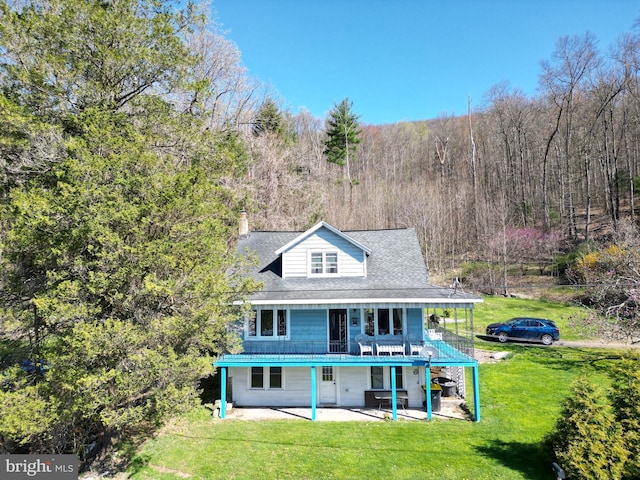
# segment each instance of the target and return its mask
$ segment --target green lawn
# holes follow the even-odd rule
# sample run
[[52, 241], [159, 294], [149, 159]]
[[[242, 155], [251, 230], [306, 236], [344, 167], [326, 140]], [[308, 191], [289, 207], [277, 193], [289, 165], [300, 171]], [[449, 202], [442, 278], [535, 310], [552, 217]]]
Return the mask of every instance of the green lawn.
[[510, 298], [499, 296], [483, 296], [484, 302], [476, 305], [473, 312], [475, 334], [483, 334], [488, 324], [507, 320], [514, 317], [525, 316], [547, 318], [556, 322], [561, 331], [561, 340], [577, 340], [586, 338], [570, 325], [570, 318], [585, 315], [585, 310], [574, 305], [547, 301], [516, 298]]
[[551, 458], [541, 445], [542, 438], [552, 428], [571, 381], [581, 372], [606, 381], [607, 367], [618, 359], [620, 352], [558, 348], [529, 347], [509, 344], [500, 347], [514, 354], [501, 363], [480, 365], [481, 421], [443, 420], [404, 422], [312, 422], [304, 420], [264, 421], [218, 420], [201, 411], [181, 419], [140, 449], [131, 473], [134, 480], [186, 478], [184, 473], [195, 479], [342, 479], [365, 478], [380, 479], [495, 480], [550, 480], [555, 478], [550, 471]]

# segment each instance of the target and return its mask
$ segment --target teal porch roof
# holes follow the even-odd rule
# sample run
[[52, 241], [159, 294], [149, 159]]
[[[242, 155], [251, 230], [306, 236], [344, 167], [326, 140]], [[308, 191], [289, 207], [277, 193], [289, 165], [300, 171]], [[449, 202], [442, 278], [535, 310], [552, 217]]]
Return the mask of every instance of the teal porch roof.
[[[277, 366], [288, 367], [337, 366], [357, 367], [362, 366], [422, 366], [429, 365], [435, 367], [473, 367], [478, 365], [477, 360], [451, 346], [443, 341], [433, 341], [425, 351], [415, 355], [361, 355], [345, 353], [255, 353], [223, 354], [214, 362], [214, 366], [221, 367]], [[431, 357], [426, 356], [427, 351], [433, 352]]]

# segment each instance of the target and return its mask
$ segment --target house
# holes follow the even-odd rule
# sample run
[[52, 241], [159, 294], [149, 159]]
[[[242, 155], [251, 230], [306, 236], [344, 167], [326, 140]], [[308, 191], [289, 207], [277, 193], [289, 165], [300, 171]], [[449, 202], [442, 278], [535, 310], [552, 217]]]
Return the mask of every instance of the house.
[[[396, 420], [398, 407], [425, 408], [430, 420], [432, 411], [431, 378], [443, 375], [457, 382], [459, 392], [465, 396], [464, 368], [472, 369], [474, 420], [480, 420], [478, 364], [473, 357], [473, 305], [483, 300], [464, 292], [458, 285], [448, 288], [431, 285], [415, 230], [410, 228], [368, 231], [342, 231], [322, 221], [304, 232], [250, 232], [244, 211], [240, 221], [240, 237], [236, 251], [257, 257], [257, 263], [250, 273], [264, 287], [243, 300], [250, 302], [252, 313], [244, 319], [241, 329], [243, 352], [222, 354], [215, 362], [221, 377], [221, 418], [225, 416], [227, 400], [239, 406], [310, 407], [313, 421], [317, 406], [359, 407], [389, 405]], [[443, 315], [450, 318], [438, 322]]]

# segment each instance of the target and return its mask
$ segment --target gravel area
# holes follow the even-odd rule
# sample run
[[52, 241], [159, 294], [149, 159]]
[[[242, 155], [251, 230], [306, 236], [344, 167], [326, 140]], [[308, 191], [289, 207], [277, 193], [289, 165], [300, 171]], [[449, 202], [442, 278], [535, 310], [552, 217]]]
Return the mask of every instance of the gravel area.
[[[620, 349], [640, 349], [640, 342], [632, 343], [615, 342], [600, 340], [592, 340], [570, 341], [561, 340], [550, 346], [546, 346], [539, 344], [516, 343], [520, 345], [530, 345], [537, 348], [552, 348], [556, 347], [573, 348], [597, 348]], [[474, 352], [476, 360], [480, 363], [495, 363], [505, 358], [510, 352], [500, 352], [484, 350], [476, 348]]]

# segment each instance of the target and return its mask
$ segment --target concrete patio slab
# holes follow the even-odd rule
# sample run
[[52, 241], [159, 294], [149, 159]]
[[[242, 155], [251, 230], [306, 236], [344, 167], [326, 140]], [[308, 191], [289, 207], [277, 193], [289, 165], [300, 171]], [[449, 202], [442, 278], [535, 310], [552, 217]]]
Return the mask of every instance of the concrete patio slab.
[[[225, 420], [247, 420], [251, 421], [285, 419], [298, 419], [311, 420], [311, 408], [300, 407], [244, 408], [235, 406], [231, 409], [227, 410]], [[383, 421], [392, 419], [392, 409], [375, 409], [354, 407], [352, 408], [316, 408], [316, 421]], [[459, 399], [443, 400], [440, 412], [433, 412], [432, 419], [469, 419], [463, 407], [464, 400]], [[413, 409], [409, 408], [405, 410], [400, 408], [397, 412], [397, 421], [405, 421], [426, 420], [427, 412], [421, 409]]]

